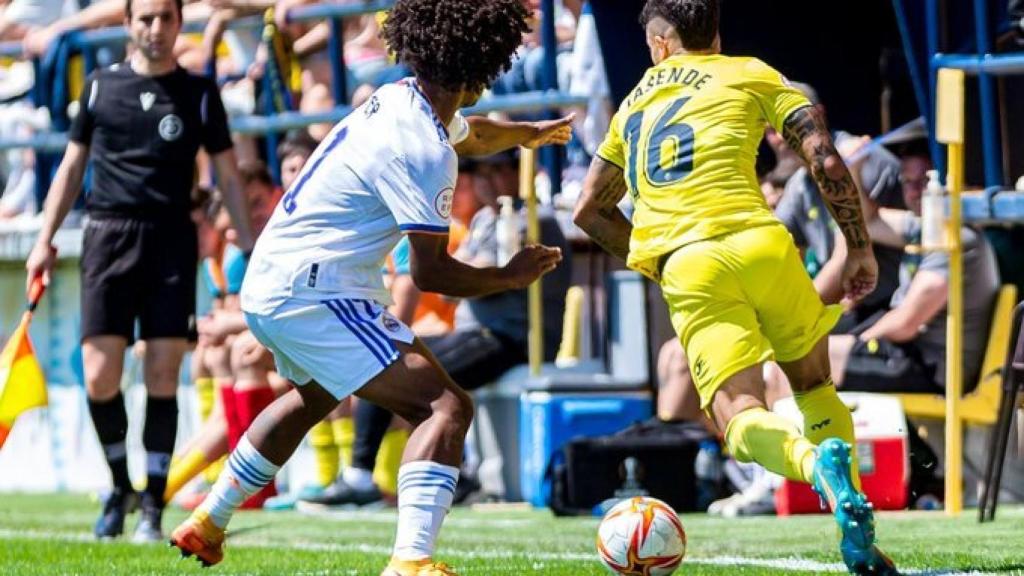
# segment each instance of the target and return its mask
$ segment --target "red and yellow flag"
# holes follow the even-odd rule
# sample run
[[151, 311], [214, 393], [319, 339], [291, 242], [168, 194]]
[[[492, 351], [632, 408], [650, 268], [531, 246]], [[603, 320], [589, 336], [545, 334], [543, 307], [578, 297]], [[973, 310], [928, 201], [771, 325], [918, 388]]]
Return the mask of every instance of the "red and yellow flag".
[[37, 359], [28, 333], [28, 329], [35, 306], [42, 294], [41, 281], [38, 287], [33, 286], [33, 297], [17, 328], [0, 353], [0, 447], [1, 449], [17, 417], [26, 410], [47, 405], [47, 393], [44, 375]]

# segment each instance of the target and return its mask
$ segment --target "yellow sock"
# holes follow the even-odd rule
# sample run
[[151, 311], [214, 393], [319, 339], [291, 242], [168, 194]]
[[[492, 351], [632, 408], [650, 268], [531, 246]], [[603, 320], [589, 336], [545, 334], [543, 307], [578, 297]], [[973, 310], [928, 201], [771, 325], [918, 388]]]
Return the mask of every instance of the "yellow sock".
[[785, 419], [762, 408], [752, 408], [739, 413], [728, 423], [725, 439], [731, 453], [740, 462], [756, 462], [770, 471], [801, 482], [811, 483], [815, 459], [815, 446], [806, 438], [801, 436], [795, 425]]
[[310, 431], [310, 443], [314, 451], [317, 483], [325, 487], [335, 481], [339, 471], [339, 464], [338, 451], [330, 422], [323, 420], [315, 425]]
[[[839, 398], [832, 380], [830, 379], [821, 385], [809, 391], [794, 394], [795, 401], [804, 418], [804, 435], [815, 444], [819, 444], [826, 439], [833, 437], [839, 438], [855, 447], [854, 426], [850, 409]], [[851, 476], [854, 485], [859, 491], [861, 486], [855, 449], [851, 453]]]
[[223, 469], [227, 459], [227, 455], [221, 457], [209, 464], [203, 471], [203, 478], [211, 487], [216, 481]]
[[183, 456], [173, 461], [168, 471], [167, 482], [164, 494], [164, 501], [169, 502], [178, 491], [186, 484], [206, 468], [208, 464], [205, 454], [201, 450], [193, 449]]
[[213, 409], [216, 396], [213, 377], [200, 377], [195, 379], [195, 386], [200, 417], [201, 422], [208, 419]]
[[331, 421], [331, 427], [333, 432], [334, 442], [338, 449], [342, 469], [352, 466], [353, 456], [353, 449], [355, 437], [354, 419], [351, 417], [343, 417]]
[[409, 437], [409, 432], [404, 429], [395, 429], [387, 432], [384, 437], [376, 458], [373, 476], [375, 483], [382, 492], [389, 494], [398, 494], [398, 473], [401, 465], [403, 453]]

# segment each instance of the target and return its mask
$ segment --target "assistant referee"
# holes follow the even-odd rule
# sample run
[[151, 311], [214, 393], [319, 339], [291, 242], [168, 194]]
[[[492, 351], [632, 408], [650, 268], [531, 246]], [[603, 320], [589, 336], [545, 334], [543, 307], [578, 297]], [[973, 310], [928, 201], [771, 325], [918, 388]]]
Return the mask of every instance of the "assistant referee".
[[[70, 134], [70, 142], [46, 199], [42, 229], [26, 264], [29, 281], [41, 274], [47, 283], [55, 261], [52, 239], [78, 195], [88, 160], [93, 167], [81, 259], [82, 350], [89, 410], [112, 475], [113, 489], [93, 530], [98, 538], [110, 538], [122, 534], [126, 515], [137, 503], [142, 506], [134, 541], [161, 541], [162, 497], [177, 428], [176, 389], [190, 325], [194, 318], [198, 236], [189, 215], [189, 198], [200, 145], [210, 156], [243, 252], [251, 250], [252, 236], [224, 109], [214, 81], [190, 74], [178, 66], [172, 51], [181, 26], [181, 0], [126, 0], [126, 23], [134, 48], [128, 61], [95, 71], [87, 78]], [[143, 494], [135, 494], [128, 475], [125, 442], [128, 421], [120, 385], [125, 349], [137, 337], [145, 341], [144, 378], [148, 393], [143, 441], [147, 454], [147, 484]]]

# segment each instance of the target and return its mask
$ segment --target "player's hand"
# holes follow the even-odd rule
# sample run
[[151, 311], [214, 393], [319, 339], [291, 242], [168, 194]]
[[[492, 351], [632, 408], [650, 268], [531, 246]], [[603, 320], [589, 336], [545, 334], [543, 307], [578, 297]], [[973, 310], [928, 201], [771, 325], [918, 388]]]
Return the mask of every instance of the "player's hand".
[[525, 288], [541, 276], [555, 269], [562, 258], [561, 249], [539, 245], [529, 245], [512, 257], [503, 269], [507, 275], [514, 289]]
[[529, 148], [536, 148], [550, 144], [565, 145], [571, 138], [571, 125], [575, 118], [575, 112], [559, 119], [553, 120], [534, 122], [531, 123], [537, 132], [534, 137], [524, 143], [523, 146]]
[[874, 291], [878, 278], [878, 269], [871, 247], [866, 248], [849, 249], [847, 254], [842, 273], [842, 287], [845, 299], [855, 303]]
[[51, 245], [47, 243], [37, 243], [33, 248], [28, 257], [26, 263], [27, 278], [26, 279], [26, 295], [30, 298], [29, 294], [32, 283], [35, 278], [42, 276], [43, 286], [49, 286], [51, 278], [51, 272], [56, 262], [56, 249]]

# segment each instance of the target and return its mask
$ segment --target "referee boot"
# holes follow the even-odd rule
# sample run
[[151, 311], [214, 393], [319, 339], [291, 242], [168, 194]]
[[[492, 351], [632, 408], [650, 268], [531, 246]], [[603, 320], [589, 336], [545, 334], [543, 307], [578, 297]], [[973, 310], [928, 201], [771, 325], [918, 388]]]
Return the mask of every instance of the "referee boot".
[[94, 533], [97, 538], [106, 539], [118, 537], [123, 533], [126, 516], [137, 508], [138, 502], [138, 495], [130, 489], [115, 488], [108, 496], [104, 503], [101, 513], [94, 526]]
[[163, 541], [163, 535], [161, 527], [162, 523], [162, 514], [163, 508], [148, 494], [143, 494], [141, 498], [140, 514], [140, 518], [131, 541], [138, 543], [145, 543]]

